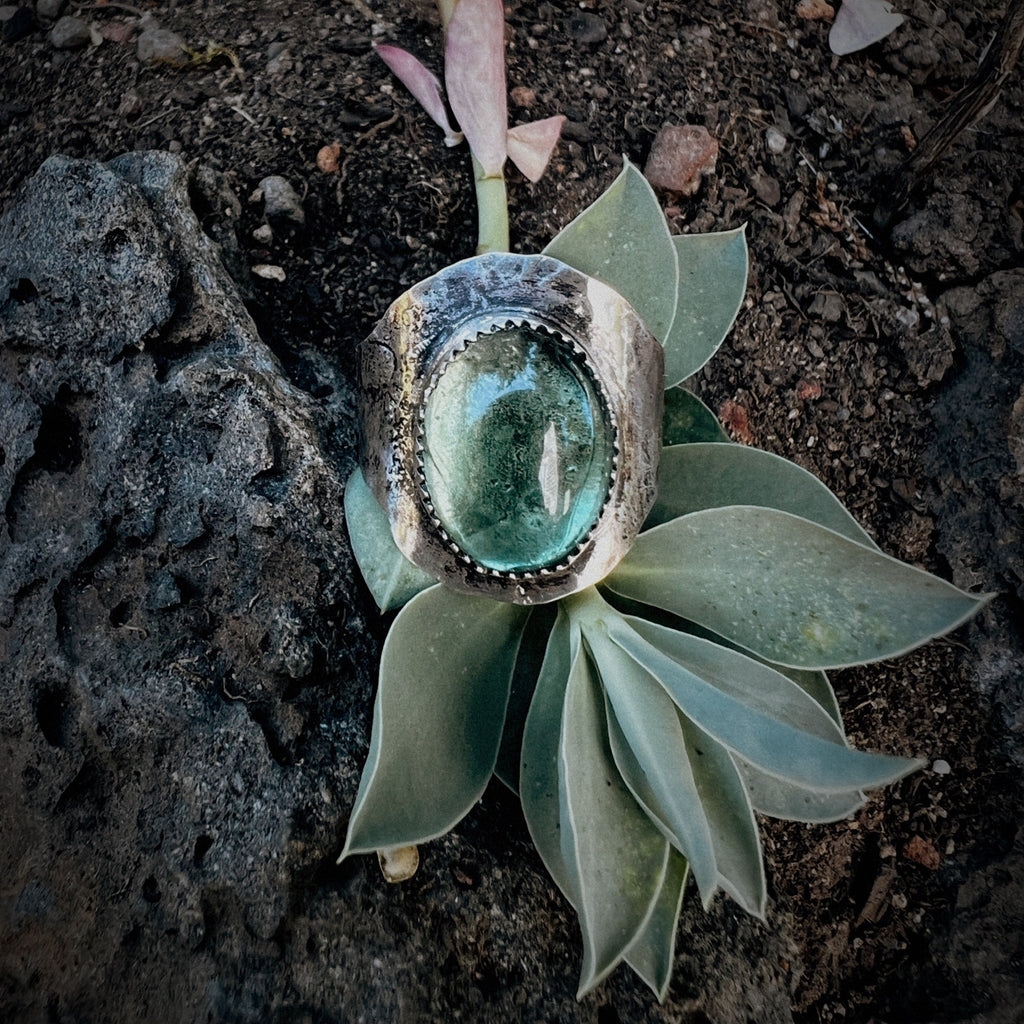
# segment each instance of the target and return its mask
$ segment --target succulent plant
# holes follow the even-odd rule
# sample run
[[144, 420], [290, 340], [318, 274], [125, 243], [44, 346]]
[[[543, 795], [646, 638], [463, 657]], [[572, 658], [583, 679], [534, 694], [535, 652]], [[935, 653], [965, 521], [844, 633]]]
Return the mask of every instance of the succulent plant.
[[851, 749], [826, 670], [896, 656], [965, 622], [985, 601], [881, 552], [833, 494], [810, 473], [777, 456], [729, 441], [712, 413], [681, 385], [716, 352], [746, 292], [747, 253], [743, 231], [671, 237], [656, 196], [629, 162], [607, 192], [534, 257], [480, 257], [449, 268], [398, 299], [364, 348], [365, 452], [345, 494], [347, 522], [356, 558], [381, 610], [400, 608], [384, 644], [369, 752], [341, 856], [424, 843], [450, 830], [474, 806], [494, 773], [519, 793], [528, 829], [549, 872], [580, 917], [584, 951], [580, 996], [625, 960], [662, 999], [672, 970], [678, 914], [690, 872], [706, 905], [721, 888], [753, 915], [765, 913], [765, 876], [755, 813], [816, 823], [841, 819], [863, 805], [865, 792], [898, 779], [921, 762]]

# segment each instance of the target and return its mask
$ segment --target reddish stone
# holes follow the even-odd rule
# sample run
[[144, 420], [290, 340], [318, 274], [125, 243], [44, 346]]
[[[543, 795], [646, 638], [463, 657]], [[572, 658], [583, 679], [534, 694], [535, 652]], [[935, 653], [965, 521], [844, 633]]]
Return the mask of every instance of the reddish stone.
[[703, 176], [715, 170], [718, 152], [718, 143], [703, 126], [686, 125], [682, 126], [667, 126], [661, 129], [655, 138], [645, 169], [645, 175], [652, 186], [689, 196], [697, 193]]

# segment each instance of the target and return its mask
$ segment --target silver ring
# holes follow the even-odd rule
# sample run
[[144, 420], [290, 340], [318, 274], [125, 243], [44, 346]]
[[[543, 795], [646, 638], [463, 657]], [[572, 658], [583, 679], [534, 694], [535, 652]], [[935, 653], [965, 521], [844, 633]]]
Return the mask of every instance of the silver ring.
[[362, 468], [368, 485], [387, 514], [396, 544], [408, 559], [452, 589], [525, 605], [556, 600], [603, 579], [629, 550], [655, 499], [664, 387], [663, 349], [630, 305], [613, 289], [547, 256], [490, 253], [454, 264], [416, 285], [395, 301], [364, 343], [362, 353]]

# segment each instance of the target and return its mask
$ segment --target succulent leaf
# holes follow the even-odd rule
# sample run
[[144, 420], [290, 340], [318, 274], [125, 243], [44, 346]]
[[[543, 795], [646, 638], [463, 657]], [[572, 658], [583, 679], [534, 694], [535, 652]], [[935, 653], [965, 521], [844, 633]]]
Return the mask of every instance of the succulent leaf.
[[512, 679], [504, 729], [494, 774], [510, 789], [518, 795], [520, 762], [525, 725], [547, 650], [558, 609], [557, 602], [531, 607], [528, 621], [522, 635]]
[[607, 590], [602, 596], [609, 600], [613, 606], [624, 614], [702, 638], [727, 649], [739, 651], [781, 673], [798, 685], [824, 709], [842, 731], [843, 725], [837, 698], [827, 675], [824, 671], [799, 669], [769, 662], [750, 651], [746, 651], [714, 631], [661, 609], [624, 598]]
[[680, 714], [685, 739], [691, 754], [691, 764], [713, 837], [719, 886], [725, 891], [748, 913], [763, 919], [767, 896], [766, 880], [759, 832], [751, 803], [734, 759], [726, 748], [702, 730], [686, 715]]
[[652, 527], [692, 512], [724, 506], [743, 505], [761, 506], [792, 513], [832, 530], [860, 544], [877, 549], [873, 540], [848, 512], [837, 497], [811, 473], [794, 463], [768, 452], [738, 444], [694, 443], [663, 448], [659, 465], [658, 498], [645, 525]]
[[660, 204], [642, 173], [625, 159], [623, 170], [607, 190], [558, 234], [544, 249], [544, 253], [614, 288], [631, 304], [654, 336], [662, 341], [667, 337], [675, 315], [677, 299], [678, 257]]
[[670, 331], [664, 338], [666, 387], [676, 385], [698, 371], [716, 352], [733, 324], [746, 292], [748, 256], [744, 227], [729, 231], [671, 236], [678, 256], [677, 307]]
[[361, 470], [357, 469], [350, 476], [345, 489], [344, 502], [346, 524], [352, 549], [361, 573], [381, 612], [399, 607], [423, 590], [435, 585], [437, 581], [408, 560], [394, 542], [388, 518], [367, 485]]
[[603, 698], [586, 654], [575, 658], [566, 688], [559, 752], [559, 780], [562, 852], [578, 890], [577, 910], [583, 935], [584, 955], [578, 998], [600, 983], [622, 959], [652, 918], [666, 875], [670, 846], [633, 798], [618, 773], [609, 748]]
[[522, 607], [458, 594], [438, 585], [417, 595], [401, 610], [390, 630], [382, 654], [370, 749], [356, 798], [342, 857], [388, 847], [417, 844], [447, 832], [469, 811], [483, 791], [493, 771], [501, 735], [515, 657], [528, 611]]
[[[644, 638], [628, 624], [609, 621], [612, 639], [648, 670], [663, 685], [686, 717], [733, 753], [771, 775], [822, 792], [840, 792], [878, 787], [894, 781], [920, 765], [919, 761], [848, 749], [835, 726], [832, 740], [790, 724], [779, 715], [777, 708], [762, 709], [768, 698], [739, 686], [725, 687], [723, 677], [709, 683]], [[803, 721], [813, 721], [806, 706], [796, 706], [793, 715]], [[674, 641], [662, 636], [658, 643], [667, 645]]]
[[567, 614], [560, 610], [548, 640], [545, 657], [540, 671], [524, 729], [519, 775], [520, 795], [525, 818], [533, 842], [550, 874], [574, 908], [579, 901], [578, 886], [570, 872], [561, 848], [559, 780], [559, 751], [566, 686], [574, 659], [581, 655], [577, 628], [571, 625]]
[[639, 618], [623, 616], [621, 620], [628, 629], [705, 681], [759, 711], [777, 718], [795, 728], [833, 743], [844, 744], [845, 739], [840, 728], [818, 701], [793, 680], [774, 668], [740, 651], [727, 648], [708, 640]]
[[670, 696], [648, 672], [598, 629], [586, 629], [584, 634], [609, 702], [609, 744], [620, 774], [635, 798], [670, 842], [688, 858], [705, 905], [709, 903], [718, 882], [711, 834], [694, 778], [678, 714]]
[[705, 442], [728, 442], [729, 438], [716, 417], [708, 407], [691, 392], [680, 386], [667, 388], [665, 396], [662, 443], [667, 446]]
[[730, 506], [691, 513], [646, 531], [604, 584], [619, 595], [668, 610], [709, 628], [770, 662], [801, 668], [822, 669], [841, 667], [899, 655], [962, 624], [986, 602], [928, 574], [800, 517], [770, 508]]
[[780, 819], [819, 823], [835, 821], [847, 818], [862, 806], [866, 800], [864, 793], [857, 789], [838, 793], [820, 793], [772, 776], [737, 758], [737, 767], [749, 796], [752, 807], [760, 813]]
[[665, 879], [653, 912], [646, 926], [638, 935], [624, 957], [627, 963], [653, 991], [660, 1002], [664, 1001], [670, 980], [674, 959], [679, 916], [689, 868], [686, 859], [676, 850], [671, 848]]

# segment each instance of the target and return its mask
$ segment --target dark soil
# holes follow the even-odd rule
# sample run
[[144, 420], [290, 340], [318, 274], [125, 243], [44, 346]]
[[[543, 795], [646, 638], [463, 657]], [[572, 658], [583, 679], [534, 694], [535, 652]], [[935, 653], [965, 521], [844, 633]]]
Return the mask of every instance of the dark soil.
[[[1019, 67], [992, 112], [961, 137], [887, 233], [870, 220], [882, 183], [972, 74], [1004, 11], [1002, 3], [899, 0], [908, 21], [882, 44], [839, 60], [827, 50], [828, 23], [798, 18], [795, 0], [585, 0], [581, 3], [507, 1], [509, 87], [522, 86], [513, 121], [565, 113], [570, 120], [548, 173], [536, 186], [509, 174], [514, 249], [536, 252], [617, 175], [623, 153], [641, 166], [662, 124], [704, 124], [721, 145], [717, 169], [694, 197], [663, 196], [674, 232], [748, 227], [752, 266], [748, 296], [726, 345], [692, 384], [738, 439], [795, 459], [833, 487], [885, 551], [996, 598], [976, 622], [893, 663], [837, 673], [834, 682], [855, 745], [927, 758], [929, 767], [872, 798], [854, 820], [824, 827], [764, 822], [772, 902], [767, 928], [735, 924], [736, 909], [720, 901], [707, 917], [692, 898], [684, 915], [675, 982], [662, 1009], [622, 972], [576, 1012], [586, 1021], [748, 1021], [1005, 1022], [1024, 1020], [1024, 845], [1021, 767], [1024, 762], [1024, 238], [1024, 88]], [[58, 52], [43, 25], [0, 45], [0, 209], [50, 154], [107, 160], [130, 150], [171, 150], [195, 166], [192, 202], [291, 383], [329, 406], [331, 444], [343, 463], [354, 460], [355, 348], [394, 297], [418, 280], [474, 250], [475, 214], [465, 150], [451, 150], [371, 51], [371, 40], [400, 42], [439, 68], [438, 18], [427, 0], [170, 2], [146, 7], [204, 56], [178, 66], [138, 62], [135, 12], [116, 3], [83, 5], [79, 13], [105, 36], [101, 44]], [[379, 1020], [556, 1020], [580, 959], [575, 923], [533, 858], [517, 806], [496, 786], [455, 835], [425, 851], [420, 874], [403, 891], [387, 887], [370, 863], [333, 871], [360, 764], [346, 765], [332, 825], [303, 830], [305, 874], [264, 895], [280, 924], [257, 935], [245, 921], [231, 890], [210, 886], [195, 940], [175, 959], [147, 958], [146, 932], [126, 926], [119, 972], [76, 938], [74, 919], [26, 945], [15, 914], [0, 926], [0, 1018], [38, 1021], [135, 1020], [195, 1020], [358, 1021], [363, 985]], [[723, 971], [743, 971], [749, 936], [789, 995], [786, 1013], [730, 1004], [697, 969], [719, 947]], [[66, 805], [86, 793], [75, 820], [118, 813], [114, 783], [76, 778], [40, 828], [72, 829]], [[266, 175], [284, 175], [302, 196], [305, 225], [274, 221], [267, 236], [258, 184]], [[333, 639], [371, 668], [385, 627], [362, 590], [353, 599], [366, 629], [342, 628]], [[34, 848], [5, 836], [0, 907], [24, 903]], [[320, 694], [333, 669], [318, 662], [283, 698], [314, 716], [328, 712]], [[67, 699], [56, 685], [35, 711], [49, 746], [60, 746]], [[345, 971], [360, 942], [379, 942], [380, 933], [397, 936], [369, 974]], [[270, 728], [282, 759], [327, 756]], [[160, 900], [160, 880], [128, 873], [123, 882], [152, 904]], [[547, 976], [523, 972], [519, 948], [548, 949]], [[331, 921], [356, 911], [374, 926], [340, 936]], [[337, 141], [340, 170], [318, 170], [317, 151]], [[371, 710], [367, 692], [347, 711], [365, 731]], [[138, 834], [115, 837], [128, 846], [147, 843], [143, 793]], [[259, 264], [282, 268], [283, 282], [250, 273]], [[767, 147], [769, 127], [786, 137], [781, 153]], [[454, 876], [440, 898], [432, 877]], [[92, 629], [86, 613], [66, 628]]]

